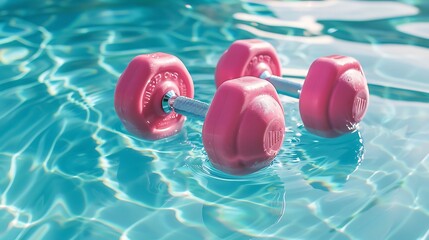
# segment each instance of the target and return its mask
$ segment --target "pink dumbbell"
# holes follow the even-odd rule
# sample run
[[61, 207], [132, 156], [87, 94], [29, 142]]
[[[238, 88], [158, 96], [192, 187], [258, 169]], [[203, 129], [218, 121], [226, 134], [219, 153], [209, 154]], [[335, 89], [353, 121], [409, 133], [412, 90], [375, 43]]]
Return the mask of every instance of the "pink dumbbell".
[[277, 54], [273, 46], [267, 42], [255, 39], [249, 40], [239, 40], [233, 43], [220, 59], [216, 69], [215, 78], [217, 87], [228, 80], [244, 76], [255, 76], [269, 81], [275, 86], [278, 92], [292, 97], [299, 98], [299, 104], [300, 114], [305, 127], [311, 132], [320, 136], [329, 137], [335, 137], [355, 130], [358, 124], [363, 118], [367, 109], [369, 97], [367, 82], [362, 69], [358, 61], [350, 57], [335, 55], [319, 58], [313, 62], [303, 84], [292, 81], [281, 77], [281, 68]]
[[240, 175], [251, 173], [267, 166], [276, 155], [282, 145], [285, 129], [283, 109], [276, 91], [271, 84], [252, 77], [245, 77], [232, 80], [218, 88], [211, 105], [192, 99], [194, 92], [191, 77], [184, 65], [177, 57], [163, 53], [136, 56], [129, 64], [119, 79], [115, 92], [115, 109], [122, 122], [128, 131], [143, 138], [155, 140], [176, 134], [182, 127], [185, 119], [183, 115], [190, 115], [205, 118], [202, 133], [203, 143], [210, 160], [215, 167], [228, 173]]

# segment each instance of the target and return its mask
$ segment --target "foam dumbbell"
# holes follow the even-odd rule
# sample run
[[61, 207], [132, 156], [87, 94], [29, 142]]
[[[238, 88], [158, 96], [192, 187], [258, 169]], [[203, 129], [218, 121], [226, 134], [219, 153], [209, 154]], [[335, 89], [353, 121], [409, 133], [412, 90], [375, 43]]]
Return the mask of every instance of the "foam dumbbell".
[[194, 93], [191, 77], [184, 65], [179, 59], [171, 55], [163, 53], [136, 56], [129, 64], [121, 76], [117, 84], [114, 103], [117, 114], [128, 131], [142, 138], [154, 140], [174, 135], [182, 128], [185, 119], [184, 115], [204, 118], [202, 133], [203, 145], [213, 166], [230, 174], [242, 175], [254, 172], [268, 165], [277, 154], [283, 142], [285, 129], [283, 109], [276, 91], [272, 84], [265, 82], [253, 77], [245, 77], [232, 80], [220, 87], [215, 94], [211, 105], [192, 99]]
[[273, 46], [267, 42], [255, 39], [235, 41], [221, 57], [216, 68], [215, 78], [217, 87], [228, 80], [244, 76], [253, 76], [267, 80], [273, 84], [278, 92], [292, 97], [299, 98], [299, 109], [304, 126], [312, 133], [325, 137], [336, 137], [355, 130], [358, 124], [363, 118], [367, 109], [369, 97], [367, 82], [362, 69], [358, 61], [350, 57], [335, 55], [319, 58], [313, 62], [303, 83], [289, 80], [281, 77], [281, 68], [279, 59]]

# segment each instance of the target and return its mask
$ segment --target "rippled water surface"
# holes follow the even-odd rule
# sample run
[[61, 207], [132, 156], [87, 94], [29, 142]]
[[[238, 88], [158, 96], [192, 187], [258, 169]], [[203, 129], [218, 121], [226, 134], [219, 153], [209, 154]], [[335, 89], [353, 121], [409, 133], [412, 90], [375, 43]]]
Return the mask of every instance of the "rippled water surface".
[[[429, 6], [427, 1], [306, 1], [302, 2], [253, 0], [233, 1], [52, 1], [2, 0], [0, 7], [0, 239], [351, 239], [429, 239], [429, 45]], [[176, 55], [185, 63], [193, 77], [197, 99], [210, 103], [215, 91], [213, 72], [220, 55], [235, 39], [260, 38], [272, 43], [280, 54], [284, 75], [303, 79], [311, 62], [317, 57], [334, 54], [350, 55], [361, 62], [368, 80], [371, 97], [368, 111], [357, 132], [335, 139], [323, 139], [306, 132], [299, 115], [298, 101], [285, 96], [281, 98], [285, 111], [287, 129], [285, 141], [279, 154], [269, 167], [251, 175], [238, 178], [222, 174], [212, 167], [203, 148], [201, 136], [202, 121], [189, 119], [179, 134], [166, 139], [152, 142], [135, 138], [124, 129], [114, 110], [113, 95], [118, 78], [134, 55], [160, 51]]]

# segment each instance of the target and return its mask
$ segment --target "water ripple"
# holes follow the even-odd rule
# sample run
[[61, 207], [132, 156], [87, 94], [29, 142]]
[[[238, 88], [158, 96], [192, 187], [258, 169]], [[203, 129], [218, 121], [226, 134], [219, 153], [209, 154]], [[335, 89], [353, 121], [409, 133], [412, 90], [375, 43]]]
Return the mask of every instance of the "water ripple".
[[427, 39], [429, 39], [429, 23], [425, 22], [414, 22], [412, 23], [403, 24], [398, 26], [397, 25], [397, 29], [402, 32], [419, 37]]
[[[416, 5], [386, 1], [367, 2], [361, 1], [336, 2], [222, 1], [129, 1], [125, 4], [114, 1], [17, 1], [0, 3], [0, 24], [0, 110], [0, 174], [0, 239], [140, 239], [145, 236], [155, 239], [189, 238], [206, 239], [369, 238], [428, 238], [429, 193], [424, 186], [429, 180], [428, 129], [428, 66], [427, 8], [424, 4]], [[114, 89], [118, 78], [133, 56], [160, 50], [176, 55], [187, 65], [195, 83], [195, 98], [209, 103], [215, 93], [213, 73], [220, 55], [236, 39], [262, 37], [275, 46], [281, 60], [284, 74], [304, 79], [311, 62], [318, 57], [335, 53], [354, 56], [361, 62], [369, 82], [371, 100], [367, 115], [356, 132], [336, 139], [324, 139], [310, 134], [301, 123], [298, 101], [281, 96], [287, 125], [285, 141], [279, 154], [270, 166], [248, 176], [237, 177], [224, 174], [212, 167], [201, 143], [203, 121], [188, 119], [180, 134], [154, 142], [139, 139], [129, 134], [116, 116], [113, 106]]]
[[[309, 17], [320, 20], [331, 20], [333, 19], [341, 21], [356, 21], [393, 18], [414, 15], [420, 12], [418, 8], [404, 3], [376, 1], [372, 2], [351, 1], [343, 2], [320, 2], [316, 1], [294, 2], [265, 1], [261, 0], [246, 0], [245, 2], [253, 3], [268, 6], [273, 13], [281, 19], [288, 20], [297, 20]], [[332, 9], [336, 9], [335, 14], [332, 14]], [[289, 14], [284, 14], [286, 12]]]

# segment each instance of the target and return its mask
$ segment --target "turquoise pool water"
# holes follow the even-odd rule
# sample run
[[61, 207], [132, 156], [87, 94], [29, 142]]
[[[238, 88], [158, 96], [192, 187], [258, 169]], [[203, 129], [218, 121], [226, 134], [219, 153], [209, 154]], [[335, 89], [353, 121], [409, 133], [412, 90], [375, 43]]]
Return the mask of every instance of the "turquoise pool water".
[[[429, 3], [423, 0], [381, 1], [300, 2], [251, 0], [235, 1], [52, 1], [2, 0], [0, 8], [0, 239], [351, 239], [429, 239], [429, 33]], [[196, 98], [209, 103], [215, 92], [214, 69], [221, 54], [235, 39], [260, 38], [274, 44], [281, 58], [284, 74], [302, 79], [314, 58], [336, 53], [353, 56], [361, 62], [368, 79], [371, 97], [368, 113], [356, 133], [334, 139], [323, 139], [310, 134], [304, 128], [300, 119], [297, 100], [282, 96], [287, 128], [286, 137], [280, 153], [269, 167], [251, 175], [239, 178], [228, 176], [213, 169], [203, 149], [201, 137], [202, 121], [188, 119], [182, 132], [173, 137], [153, 142], [137, 139], [124, 129], [114, 111], [113, 94], [118, 77], [135, 55], [159, 51], [176, 55], [186, 64], [195, 82]]]

